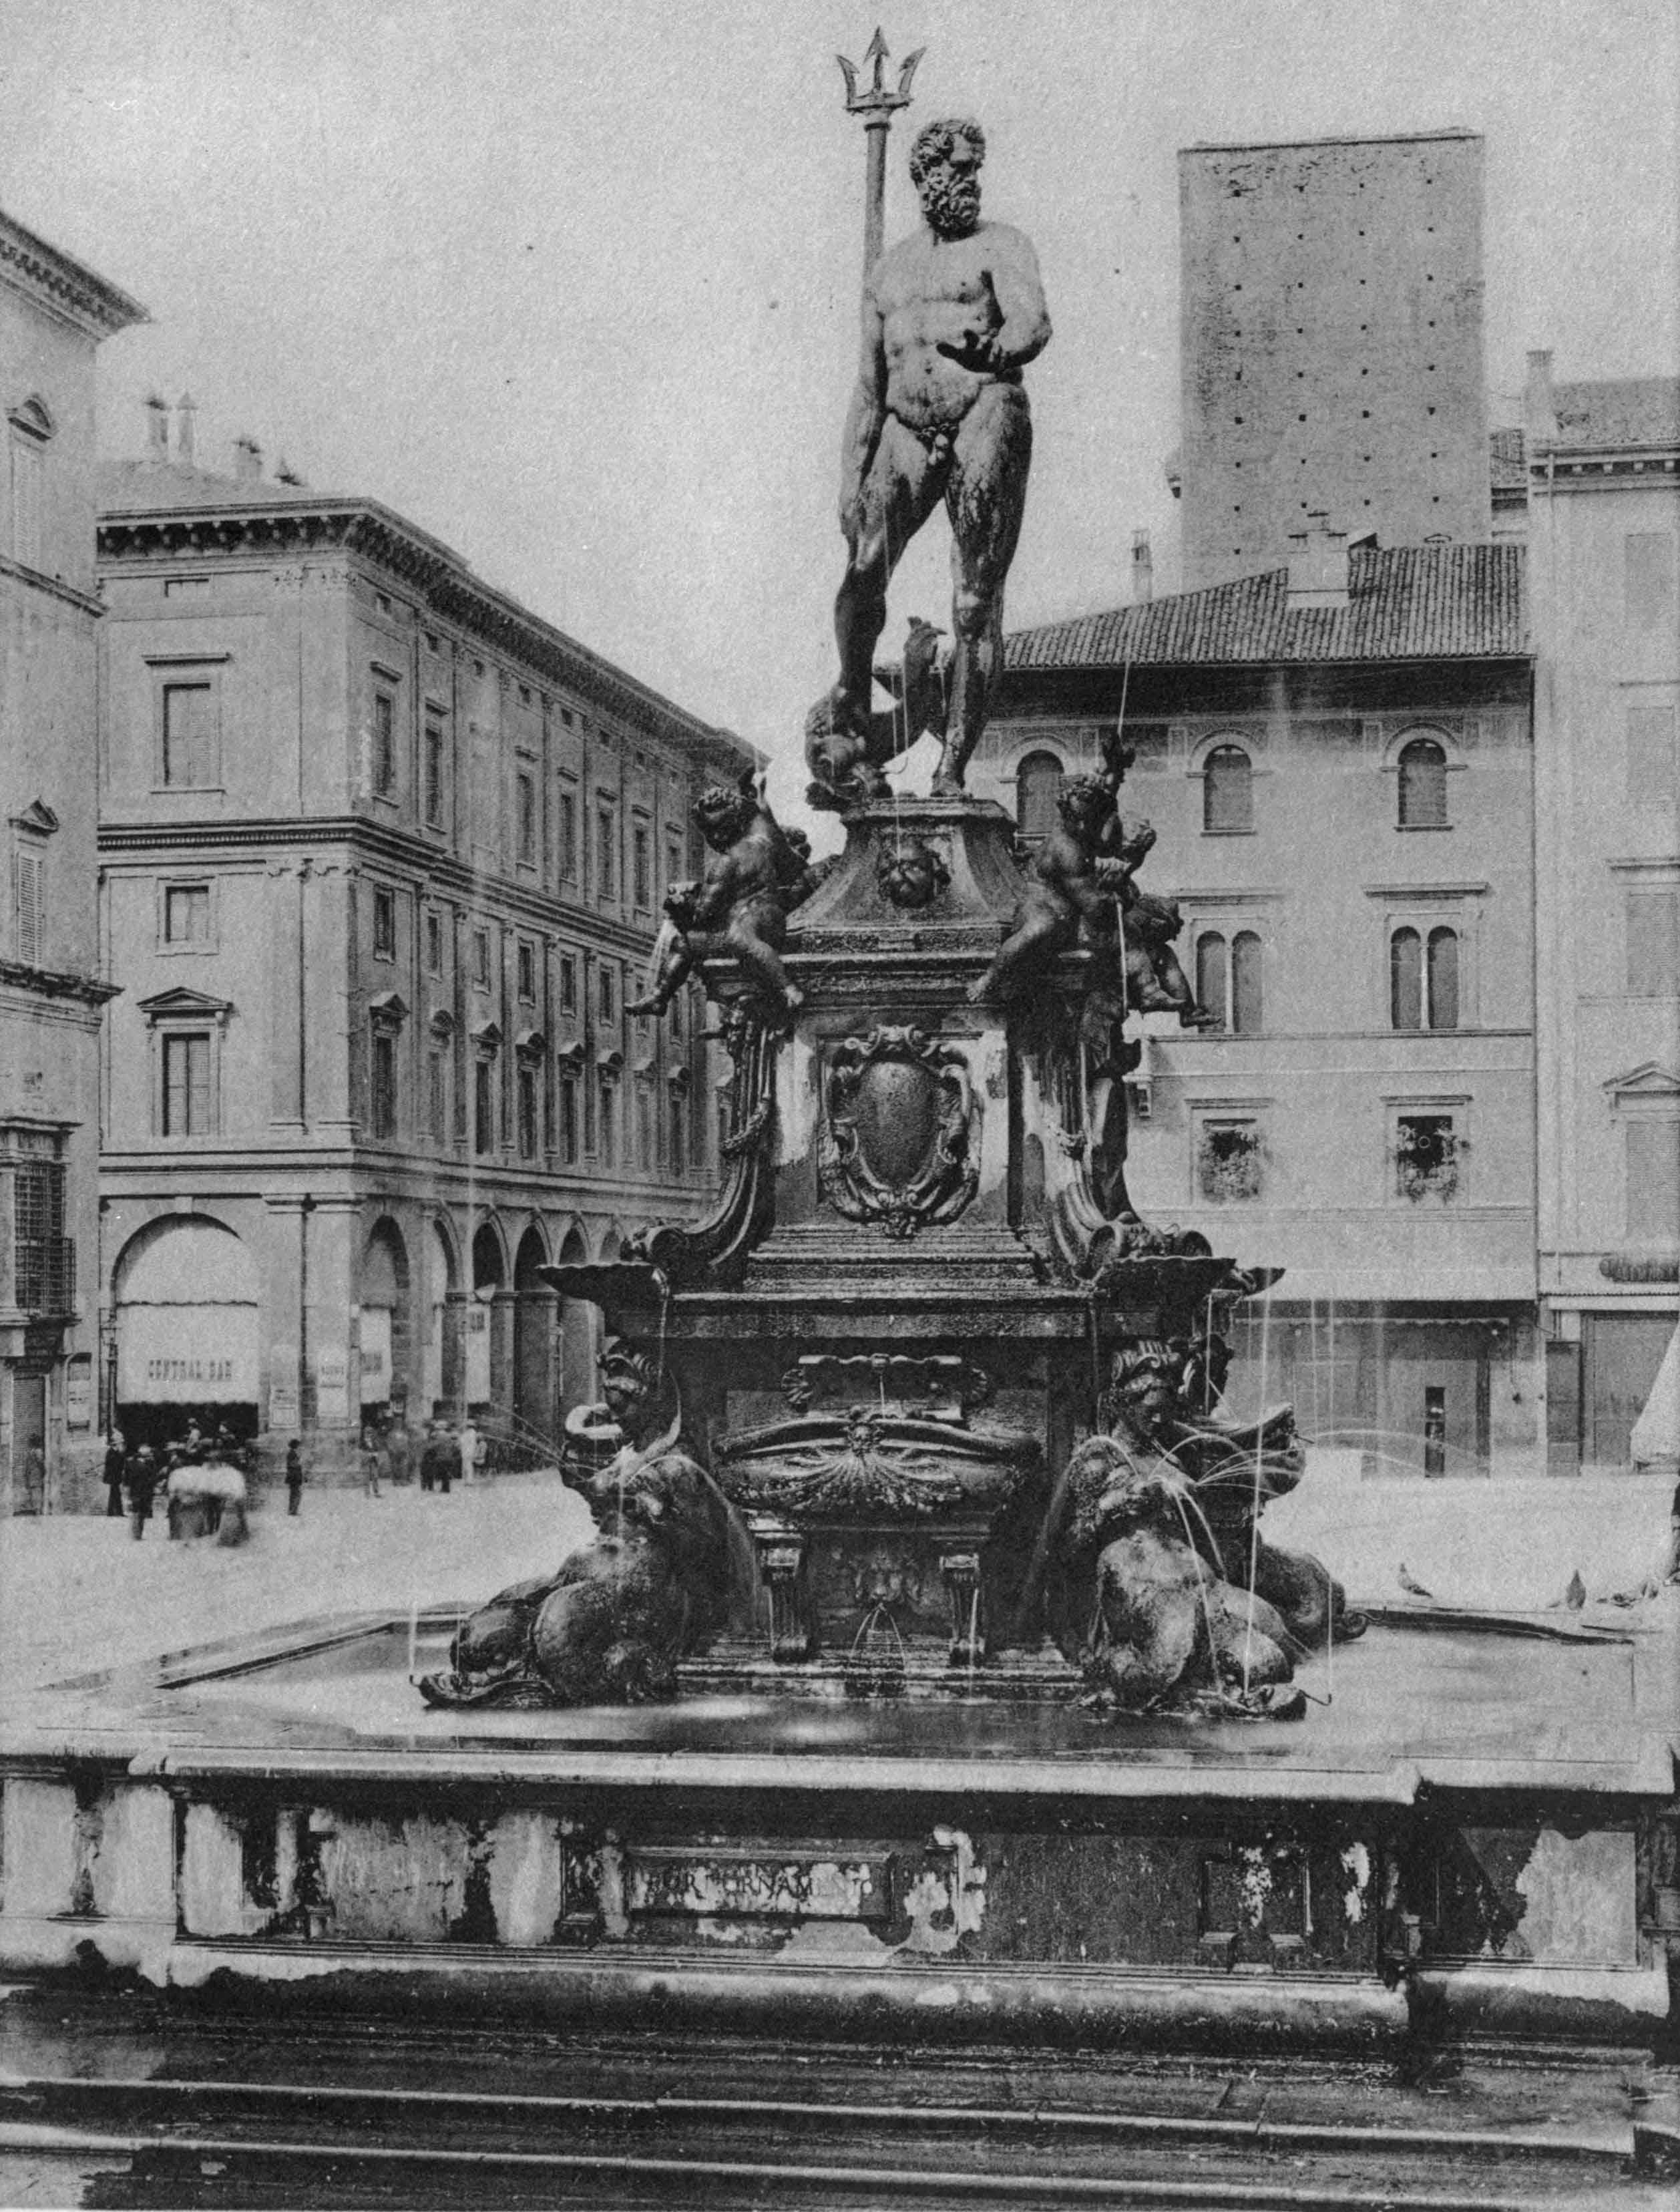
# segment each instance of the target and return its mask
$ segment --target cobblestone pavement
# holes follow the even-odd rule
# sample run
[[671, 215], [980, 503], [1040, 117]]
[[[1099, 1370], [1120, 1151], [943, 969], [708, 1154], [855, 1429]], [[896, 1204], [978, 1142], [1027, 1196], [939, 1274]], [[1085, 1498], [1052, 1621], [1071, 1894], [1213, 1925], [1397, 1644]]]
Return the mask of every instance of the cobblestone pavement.
[[0, 1522], [0, 1695], [55, 1679], [324, 1612], [481, 1600], [511, 1583], [544, 1571], [588, 1537], [588, 1516], [581, 1502], [551, 1474], [458, 1486], [446, 1494], [389, 1486], [378, 1499], [349, 1490], [306, 1490], [300, 1516], [288, 1516], [282, 1492], [259, 1492], [247, 1545], [225, 1550], [209, 1540], [171, 1543], [161, 1516], [136, 1544], [124, 1520], [70, 1515]]

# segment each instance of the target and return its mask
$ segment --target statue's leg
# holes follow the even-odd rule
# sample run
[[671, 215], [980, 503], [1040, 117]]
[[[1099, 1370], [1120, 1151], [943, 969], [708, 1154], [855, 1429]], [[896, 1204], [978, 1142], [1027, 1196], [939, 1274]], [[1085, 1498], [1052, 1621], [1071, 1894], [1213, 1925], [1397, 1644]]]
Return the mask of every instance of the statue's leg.
[[1070, 933], [1066, 922], [1054, 913], [1030, 913], [1003, 943], [990, 966], [968, 990], [969, 1000], [978, 1004], [1007, 995], [1022, 970], [1030, 969], [1036, 959], [1046, 958], [1061, 949]]
[[840, 669], [839, 687], [862, 737], [869, 732], [874, 654], [886, 622], [888, 585], [909, 540], [926, 520], [943, 491], [950, 465], [948, 458], [938, 462], [921, 441], [890, 415], [886, 417], [864, 489], [862, 524], [852, 544], [835, 605], [835, 629]]
[[954, 657], [951, 672], [946, 757], [933, 787], [936, 795], [962, 790], [967, 765], [984, 727], [1003, 656], [1004, 585], [1015, 552], [1023, 513], [1032, 445], [1031, 419], [1025, 392], [1016, 386], [997, 385], [983, 390], [956, 434], [955, 466], [946, 495], [952, 528]]
[[804, 1005], [804, 994], [790, 978], [774, 947], [760, 933], [761, 917], [749, 908], [735, 915], [723, 933], [725, 947], [734, 954], [743, 969], [761, 989], [791, 1012]]
[[692, 949], [675, 925], [668, 921], [663, 927], [656, 948], [648, 990], [640, 997], [628, 1003], [625, 1011], [632, 1016], [663, 1014], [681, 986], [686, 981], [694, 964]]

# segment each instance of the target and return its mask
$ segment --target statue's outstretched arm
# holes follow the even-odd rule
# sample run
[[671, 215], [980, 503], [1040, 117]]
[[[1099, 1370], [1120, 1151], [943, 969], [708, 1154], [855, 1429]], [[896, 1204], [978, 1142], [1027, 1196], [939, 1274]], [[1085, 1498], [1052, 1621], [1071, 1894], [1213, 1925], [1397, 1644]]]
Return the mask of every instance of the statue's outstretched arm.
[[871, 287], [866, 286], [863, 298], [859, 372], [846, 417], [842, 445], [840, 512], [842, 532], [850, 541], [857, 536], [862, 489], [875, 456], [885, 415], [886, 368], [882, 317]]

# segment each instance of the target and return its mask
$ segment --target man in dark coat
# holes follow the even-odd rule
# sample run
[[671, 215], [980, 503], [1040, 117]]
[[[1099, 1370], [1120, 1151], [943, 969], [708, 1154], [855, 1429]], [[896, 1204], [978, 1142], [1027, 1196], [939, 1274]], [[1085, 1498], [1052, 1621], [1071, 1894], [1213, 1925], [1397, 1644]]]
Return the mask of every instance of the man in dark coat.
[[104, 1459], [103, 1477], [107, 1491], [107, 1517], [124, 1517], [123, 1488], [127, 1462], [123, 1437], [113, 1430], [109, 1437]]

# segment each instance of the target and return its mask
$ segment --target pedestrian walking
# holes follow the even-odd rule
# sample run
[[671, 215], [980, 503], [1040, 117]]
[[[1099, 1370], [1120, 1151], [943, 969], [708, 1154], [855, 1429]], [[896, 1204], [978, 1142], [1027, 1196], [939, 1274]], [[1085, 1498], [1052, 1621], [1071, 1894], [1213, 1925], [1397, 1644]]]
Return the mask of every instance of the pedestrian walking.
[[437, 1486], [445, 1494], [448, 1493], [454, 1480], [462, 1477], [464, 1464], [460, 1441], [452, 1426], [446, 1424], [441, 1436], [437, 1473]]
[[424, 1436], [419, 1455], [419, 1474], [420, 1487], [422, 1492], [431, 1492], [434, 1486], [439, 1461], [439, 1438], [437, 1424], [428, 1421], [426, 1425]]
[[107, 1491], [107, 1517], [123, 1518], [124, 1511], [123, 1492], [127, 1471], [127, 1456], [122, 1435], [114, 1430], [109, 1435], [104, 1459], [103, 1477]]
[[130, 1533], [134, 1540], [143, 1540], [146, 1526], [152, 1516], [153, 1503], [159, 1472], [151, 1446], [142, 1444], [127, 1468]]
[[380, 1455], [377, 1439], [371, 1431], [364, 1430], [361, 1437], [361, 1456], [364, 1489], [367, 1497], [377, 1498], [381, 1495], [380, 1479]]
[[464, 1483], [470, 1483], [476, 1479], [481, 1462], [480, 1453], [482, 1439], [476, 1425], [469, 1421], [460, 1431], [458, 1442], [460, 1477]]
[[398, 1421], [389, 1432], [388, 1438], [390, 1478], [393, 1485], [407, 1486], [414, 1480], [414, 1449], [412, 1435], [405, 1422]]
[[288, 1516], [296, 1517], [300, 1511], [301, 1494], [306, 1479], [300, 1439], [294, 1437], [288, 1443], [286, 1455], [284, 1476], [288, 1498]]

